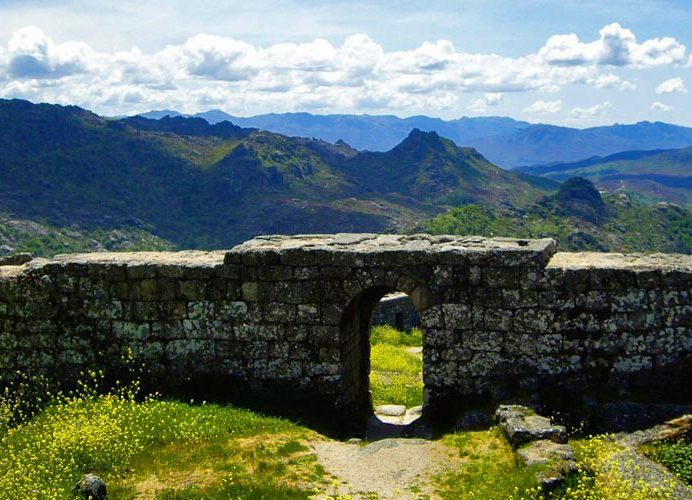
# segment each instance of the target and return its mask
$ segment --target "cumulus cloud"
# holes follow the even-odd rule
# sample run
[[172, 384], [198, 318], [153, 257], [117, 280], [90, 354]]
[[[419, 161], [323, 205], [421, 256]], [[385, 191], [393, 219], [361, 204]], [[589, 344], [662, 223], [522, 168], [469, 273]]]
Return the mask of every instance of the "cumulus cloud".
[[485, 93], [482, 98], [474, 100], [467, 108], [471, 112], [479, 114], [486, 112], [489, 106], [495, 106], [500, 103], [503, 97], [503, 94], [499, 92], [495, 93]]
[[687, 91], [685, 84], [682, 78], [676, 77], [663, 82], [656, 88], [656, 94], [682, 93], [686, 93]]
[[10, 77], [19, 78], [59, 78], [88, 70], [90, 60], [94, 55], [93, 51], [84, 43], [71, 41], [60, 44], [56, 44], [43, 33], [39, 28], [29, 26], [17, 31], [9, 41], [5, 56], [7, 73]]
[[522, 110], [525, 112], [535, 114], [553, 114], [558, 112], [562, 109], [562, 104], [561, 100], [548, 101], [538, 100]]
[[[28, 27], [18, 31], [4, 44], [0, 41], [0, 96], [75, 103], [113, 114], [121, 114], [159, 106], [188, 112], [214, 105], [235, 112], [287, 111], [305, 109], [336, 110], [418, 110], [459, 108], [464, 93], [481, 94], [468, 105], [473, 113], [483, 113], [500, 102], [507, 92], [555, 92], [567, 85], [590, 85], [600, 88], [632, 89], [634, 84], [611, 72], [601, 73], [603, 65], [641, 67], [677, 62], [686, 57], [685, 48], [672, 38], [659, 38], [638, 42], [633, 33], [615, 23], [601, 29], [599, 40], [583, 42], [575, 35], [555, 35], [537, 52], [518, 57], [463, 52], [447, 40], [427, 42], [408, 50], [389, 51], [365, 34], [354, 34], [338, 44], [322, 39], [298, 43], [278, 43], [264, 47], [226, 36], [199, 34], [155, 52], [145, 52], [137, 48], [111, 53], [96, 52], [82, 42], [57, 43], [38, 28]], [[534, 113], [554, 113], [560, 110], [561, 101], [538, 101], [526, 109]]]
[[590, 118], [600, 116], [606, 114], [608, 110], [612, 108], [612, 104], [608, 101], [603, 102], [605, 103], [595, 105], [589, 108], [585, 108], [577, 107], [573, 108], [570, 113], [573, 117], [582, 119], [586, 118]]
[[616, 88], [620, 90], [632, 90], [636, 88], [635, 84], [629, 81], [621, 79], [620, 77], [612, 73], [609, 73], [600, 75], [596, 78], [590, 81], [595, 87], [600, 88]]
[[651, 110], [665, 112], [673, 110], [673, 108], [672, 107], [658, 101], [654, 102], [653, 102], [650, 108]]
[[569, 66], [578, 65], [599, 65], [645, 67], [684, 62], [686, 50], [685, 46], [672, 37], [654, 38], [638, 43], [632, 31], [623, 27], [618, 23], [613, 23], [600, 30], [600, 40], [585, 43], [580, 41], [576, 34], [555, 35], [549, 38], [544, 47], [539, 50], [539, 55], [550, 64]]

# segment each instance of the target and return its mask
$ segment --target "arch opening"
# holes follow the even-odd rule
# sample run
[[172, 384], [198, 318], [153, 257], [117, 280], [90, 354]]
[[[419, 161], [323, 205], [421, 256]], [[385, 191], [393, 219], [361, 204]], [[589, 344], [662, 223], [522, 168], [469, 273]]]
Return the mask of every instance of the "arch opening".
[[373, 287], [361, 293], [350, 302], [343, 314], [341, 325], [342, 351], [345, 379], [345, 405], [356, 408], [363, 417], [375, 417], [386, 424], [407, 425], [421, 416], [423, 403], [423, 333], [419, 325], [418, 309], [412, 297], [389, 287]]

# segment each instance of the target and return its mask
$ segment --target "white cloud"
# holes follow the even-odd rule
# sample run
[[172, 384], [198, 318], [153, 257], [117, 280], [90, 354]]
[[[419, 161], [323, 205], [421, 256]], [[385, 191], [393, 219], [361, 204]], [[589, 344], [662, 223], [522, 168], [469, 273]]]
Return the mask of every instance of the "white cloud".
[[570, 113], [572, 117], [579, 118], [590, 118], [605, 115], [609, 109], [612, 109], [612, 104], [608, 101], [603, 102], [605, 103], [595, 105], [589, 108], [583, 108], [577, 107], [572, 109]]
[[89, 68], [90, 60], [94, 55], [93, 51], [84, 43], [71, 41], [60, 44], [56, 44], [43, 33], [39, 28], [28, 26], [15, 33], [8, 43], [6, 59], [6, 71], [10, 77], [19, 78], [59, 78], [77, 73], [86, 72]]
[[539, 55], [550, 64], [567, 66], [594, 65], [645, 67], [684, 62], [685, 58], [686, 47], [673, 38], [669, 37], [649, 39], [640, 44], [636, 41], [635, 35], [629, 29], [623, 28], [619, 23], [613, 23], [601, 29], [599, 40], [586, 43], [581, 42], [576, 34], [555, 35], [549, 38], [544, 47], [539, 50]]
[[658, 101], [654, 102], [653, 102], [650, 108], [651, 110], [656, 111], [660, 111], [665, 112], [673, 110], [673, 108], [672, 107]]
[[682, 78], [676, 77], [663, 82], [656, 88], [656, 94], [666, 94], [679, 92], [680, 93], [686, 93], [687, 91], [685, 84]]
[[636, 88], [635, 84], [629, 81], [623, 80], [618, 76], [612, 73], [609, 73], [600, 75], [596, 78], [591, 80], [589, 83], [593, 83], [594, 86], [598, 88], [616, 88], [620, 90], [632, 90]]
[[548, 101], [538, 100], [522, 110], [525, 112], [535, 114], [553, 114], [558, 112], [562, 109], [562, 104], [561, 100]]
[[470, 111], [474, 113], [479, 114], [487, 112], [488, 106], [495, 106], [500, 103], [503, 98], [503, 94], [499, 92], [495, 93], [485, 93], [482, 98], [474, 100], [467, 108]]
[[[375, 110], [390, 111], [449, 109], [461, 105], [463, 93], [481, 93], [467, 108], [476, 114], [500, 103], [507, 92], [556, 92], [568, 85], [592, 85], [598, 88], [632, 89], [634, 84], [613, 73], [601, 74], [598, 64], [644, 66], [678, 61], [686, 49], [671, 38], [653, 39], [638, 43], [630, 31], [613, 24], [602, 29], [599, 40], [583, 44], [575, 35], [555, 35], [538, 52], [518, 57], [463, 52], [446, 40], [426, 42], [409, 50], [388, 51], [365, 34], [353, 34], [338, 44], [320, 38], [302, 43], [278, 43], [264, 47], [233, 38], [201, 33], [152, 53], [135, 48], [111, 53], [95, 51], [82, 42], [56, 43], [38, 28], [29, 27], [18, 30], [4, 46], [0, 40], [0, 96], [77, 103], [103, 113], [120, 114], [161, 106], [191, 112], [213, 105], [236, 113], [312, 109], [339, 111]], [[526, 109], [532, 113], [557, 113], [561, 108], [561, 101], [537, 101]]]

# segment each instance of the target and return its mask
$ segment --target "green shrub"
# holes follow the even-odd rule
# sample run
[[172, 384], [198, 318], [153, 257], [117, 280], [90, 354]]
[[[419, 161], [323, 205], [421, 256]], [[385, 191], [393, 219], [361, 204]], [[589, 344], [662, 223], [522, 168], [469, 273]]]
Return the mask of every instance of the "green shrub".
[[687, 436], [675, 442], [663, 442], [652, 445], [645, 448], [645, 454], [650, 458], [660, 463], [666, 467], [674, 474], [687, 484], [692, 485], [692, 434], [688, 434]]

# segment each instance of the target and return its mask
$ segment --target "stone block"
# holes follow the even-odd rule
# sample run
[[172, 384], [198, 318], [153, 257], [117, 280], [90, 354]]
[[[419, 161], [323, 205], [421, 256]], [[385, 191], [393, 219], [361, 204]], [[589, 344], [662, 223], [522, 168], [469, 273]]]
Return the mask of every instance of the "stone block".
[[472, 317], [472, 308], [466, 304], [445, 303], [441, 305], [442, 309], [445, 327], [452, 329], [467, 329], [472, 328], [473, 324]]
[[483, 327], [489, 330], [500, 331], [510, 331], [513, 326], [513, 311], [502, 309], [497, 309], [491, 308], [484, 311]]
[[270, 322], [291, 323], [296, 321], [297, 313], [297, 306], [293, 304], [280, 302], [269, 302], [264, 304], [263, 305], [263, 314], [264, 320]]
[[183, 329], [183, 325], [181, 321], [157, 321], [151, 323], [151, 337], [154, 339], [170, 340], [175, 339], [185, 339], [185, 330]]
[[500, 429], [510, 443], [515, 449], [524, 444], [536, 441], [545, 440], [551, 441], [557, 443], [567, 443], [567, 434], [565, 426], [554, 425], [546, 418], [536, 414], [533, 410], [527, 407], [518, 405], [500, 405], [496, 411], [495, 415], [499, 423]]
[[504, 335], [502, 332], [482, 331], [465, 331], [462, 337], [462, 343], [464, 347], [474, 351], [489, 351], [498, 352], [502, 351], [504, 342]]
[[178, 282], [178, 297], [188, 301], [199, 301], [205, 299], [206, 282], [201, 280], [182, 280]]
[[313, 304], [299, 304], [297, 307], [297, 322], [300, 324], [319, 324], [321, 316], [320, 313], [320, 306]]
[[149, 338], [151, 334], [151, 327], [149, 323], [144, 323], [128, 321], [114, 321], [111, 323], [112, 333], [113, 337], [117, 339], [127, 339], [144, 340]]
[[248, 312], [248, 306], [246, 302], [242, 301], [229, 301], [231, 302], [222, 301], [214, 303], [214, 317], [218, 319], [227, 321], [238, 318], [242, 318], [246, 316]]
[[552, 331], [554, 328], [555, 314], [553, 310], [533, 309], [523, 309], [515, 312], [513, 323], [513, 329], [520, 333], [535, 333], [539, 334]]

